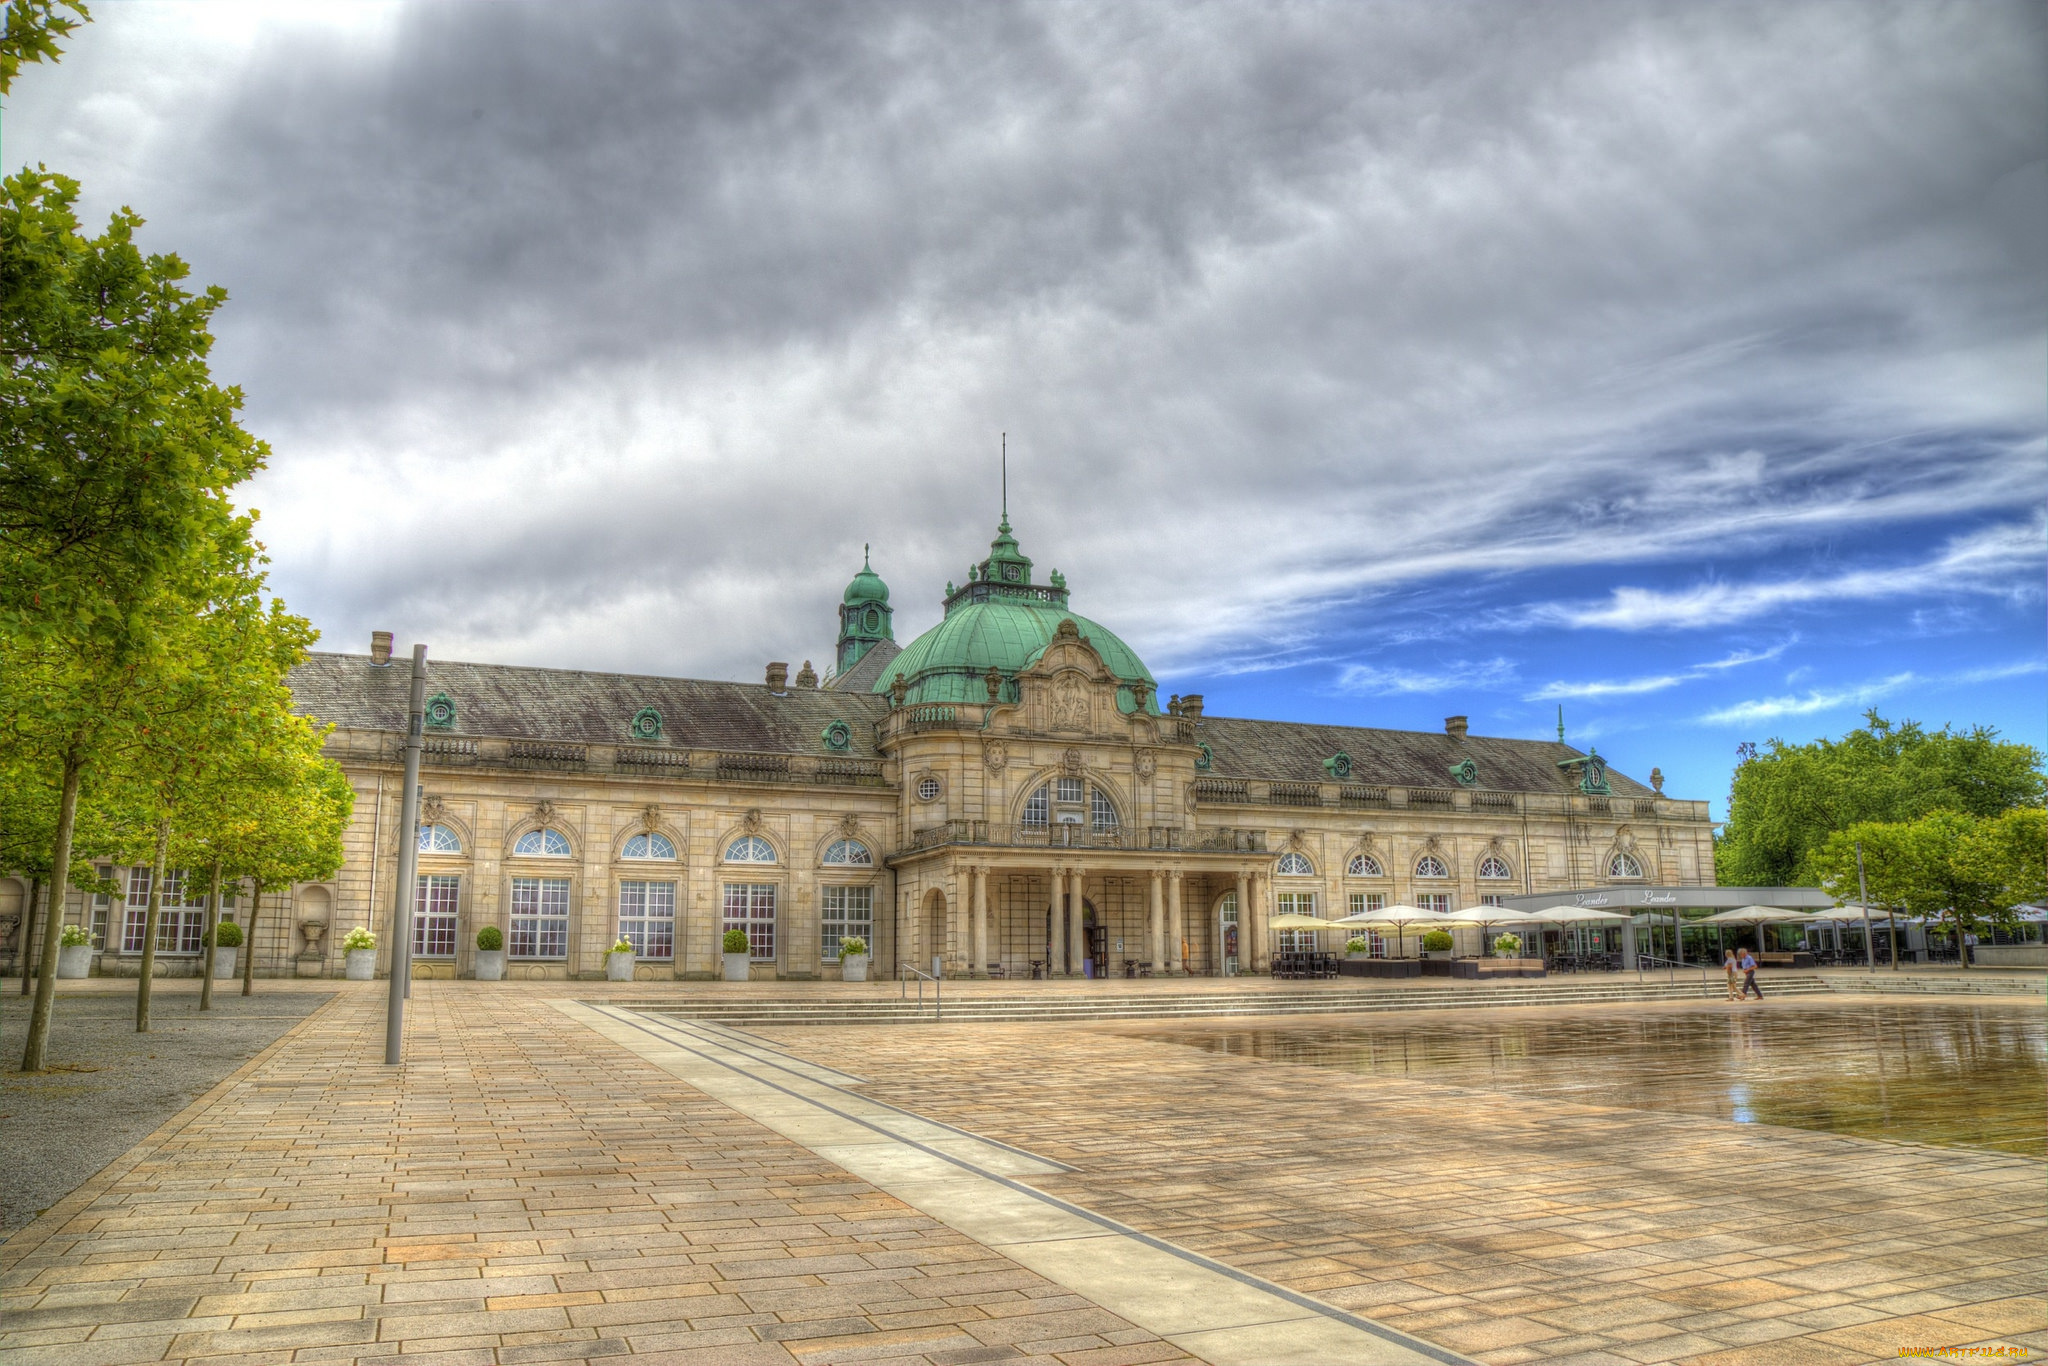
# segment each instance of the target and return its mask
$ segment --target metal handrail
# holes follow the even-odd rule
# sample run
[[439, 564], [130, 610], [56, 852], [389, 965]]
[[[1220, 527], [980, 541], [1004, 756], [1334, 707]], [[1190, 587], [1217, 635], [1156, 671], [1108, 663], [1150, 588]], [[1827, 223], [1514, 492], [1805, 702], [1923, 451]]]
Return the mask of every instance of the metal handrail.
[[[1656, 965], [1661, 964], [1666, 966], [1669, 979], [1675, 985], [1676, 968], [1683, 967], [1700, 971], [1703, 985], [1710, 985], [1712, 980], [1706, 964], [1681, 962], [1638, 952], [1636, 966], [1639, 983], [1642, 979], [1646, 964]], [[1650, 970], [1654, 972], [1654, 965]]]
[[917, 967], [914, 963], [899, 960], [900, 999], [908, 999], [908, 980], [900, 975], [905, 968], [917, 979], [918, 991], [917, 1017], [922, 1019], [924, 982], [929, 979], [934, 985], [934, 1022], [942, 1021], [942, 979]]

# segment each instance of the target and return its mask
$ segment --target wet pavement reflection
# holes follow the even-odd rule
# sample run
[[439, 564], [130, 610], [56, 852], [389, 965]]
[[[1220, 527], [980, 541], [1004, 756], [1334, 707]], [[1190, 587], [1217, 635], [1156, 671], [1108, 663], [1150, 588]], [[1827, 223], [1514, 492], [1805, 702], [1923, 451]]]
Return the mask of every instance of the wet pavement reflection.
[[1690, 1114], [1895, 1140], [2048, 1156], [2048, 1021], [2038, 1005], [1909, 1003], [1831, 1004], [1787, 1003], [1766, 1008], [1638, 1009], [1577, 1013], [1469, 1012], [1457, 1016], [1243, 1028], [1221, 1026], [1134, 1030], [1143, 1037], [1220, 1052], [1581, 1103]]

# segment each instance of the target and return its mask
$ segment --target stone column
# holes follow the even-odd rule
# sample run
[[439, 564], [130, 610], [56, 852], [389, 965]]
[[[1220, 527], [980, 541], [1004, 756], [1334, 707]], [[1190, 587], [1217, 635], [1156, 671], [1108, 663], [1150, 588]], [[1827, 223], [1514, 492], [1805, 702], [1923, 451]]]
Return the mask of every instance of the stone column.
[[[1246, 870], [1240, 868], [1236, 877], [1236, 901], [1240, 951], [1238, 957], [1244, 971], [1252, 971], [1254, 949], [1251, 937], [1253, 933], [1253, 921], [1251, 883], [1250, 876]], [[1219, 938], [1219, 955], [1223, 952]]]
[[1077, 976], [1081, 974], [1086, 951], [1083, 902], [1084, 898], [1085, 876], [1081, 869], [1071, 869], [1068, 874], [1068, 953], [1070, 973]]
[[1049, 931], [1045, 948], [1047, 955], [1047, 979], [1059, 975], [1059, 963], [1065, 940], [1063, 913], [1064, 870], [1055, 866], [1048, 869], [1050, 897]]
[[987, 868], [977, 865], [970, 869], [972, 905], [971, 958], [969, 969], [969, 977], [986, 977], [988, 964], [987, 939]]
[[1165, 944], [1164, 882], [1165, 878], [1163, 870], [1154, 868], [1150, 877], [1150, 897], [1148, 929], [1149, 933], [1148, 952], [1152, 969], [1156, 974], [1164, 975], [1166, 965]]
[[1175, 974], [1181, 972], [1181, 947], [1186, 935], [1183, 912], [1183, 873], [1176, 868], [1169, 875], [1167, 885], [1167, 927], [1168, 939], [1166, 973]]

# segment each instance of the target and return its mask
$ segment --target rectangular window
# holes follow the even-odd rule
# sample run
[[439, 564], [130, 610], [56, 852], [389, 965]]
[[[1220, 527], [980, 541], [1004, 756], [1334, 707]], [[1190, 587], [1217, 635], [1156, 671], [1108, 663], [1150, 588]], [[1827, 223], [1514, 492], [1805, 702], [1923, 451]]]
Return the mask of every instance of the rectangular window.
[[618, 934], [633, 945], [636, 958], [671, 961], [674, 953], [675, 883], [671, 881], [621, 881], [618, 911]]
[[412, 952], [416, 957], [454, 958], [457, 946], [457, 920], [460, 877], [453, 875], [421, 875], [417, 877]]
[[748, 935], [752, 960], [773, 960], [776, 955], [776, 887], [772, 884], [725, 884], [724, 890], [722, 930], [740, 929]]
[[1482, 894], [1479, 899], [1481, 905], [1498, 907], [1503, 904], [1502, 897], [1497, 894]]
[[1062, 803], [1079, 803], [1083, 796], [1083, 785], [1081, 779], [1074, 777], [1060, 777], [1057, 781], [1057, 800]]
[[512, 879], [509, 955], [514, 958], [559, 960], [566, 958], [570, 880], [565, 878], [538, 878], [516, 877]]
[[[1384, 910], [1386, 902], [1386, 895], [1378, 893], [1354, 893], [1349, 896], [1350, 914], [1354, 916]], [[1387, 957], [1387, 942], [1378, 930], [1364, 930], [1361, 935], [1367, 940], [1369, 956], [1376, 958]]]
[[857, 936], [868, 944], [871, 955], [874, 947], [872, 916], [872, 888], [865, 886], [825, 886], [821, 896], [821, 957], [829, 962], [838, 960], [841, 940]]
[[122, 949], [123, 953], [138, 953], [143, 952], [147, 905], [151, 873], [149, 868], [138, 867], [127, 870], [125, 879], [124, 918]]
[[1417, 896], [1417, 903], [1422, 909], [1445, 913], [1449, 912], [1451, 908], [1451, 899], [1448, 893], [1426, 893]]
[[[1315, 893], [1306, 891], [1284, 891], [1276, 893], [1277, 915], [1290, 915], [1317, 916]], [[1314, 952], [1321, 948], [1319, 931], [1280, 931], [1277, 945], [1282, 952]]]

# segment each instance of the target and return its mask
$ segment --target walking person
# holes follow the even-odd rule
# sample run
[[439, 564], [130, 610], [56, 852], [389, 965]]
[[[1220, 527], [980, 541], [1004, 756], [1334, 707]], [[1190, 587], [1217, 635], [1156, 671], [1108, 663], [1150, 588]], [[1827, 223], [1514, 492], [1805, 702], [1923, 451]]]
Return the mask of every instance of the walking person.
[[1724, 951], [1724, 967], [1726, 979], [1726, 1000], [1736, 1002], [1743, 999], [1739, 986], [1738, 967], [1735, 950], [1728, 949]]
[[1742, 998], [1753, 992], [1759, 1001], [1763, 999], [1763, 994], [1756, 982], [1755, 975], [1758, 966], [1757, 961], [1746, 947], [1742, 952], [1738, 965], [1743, 975], [1743, 985]]

